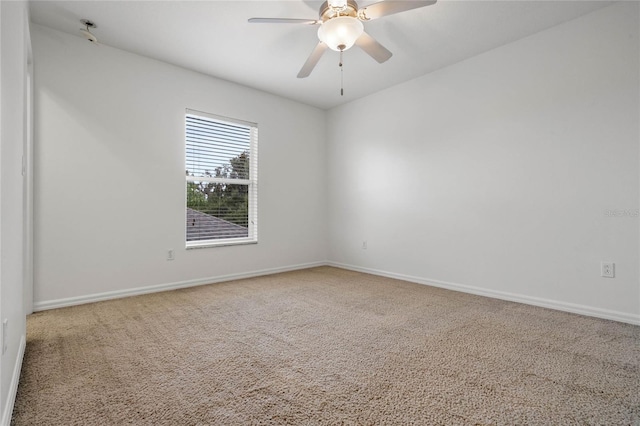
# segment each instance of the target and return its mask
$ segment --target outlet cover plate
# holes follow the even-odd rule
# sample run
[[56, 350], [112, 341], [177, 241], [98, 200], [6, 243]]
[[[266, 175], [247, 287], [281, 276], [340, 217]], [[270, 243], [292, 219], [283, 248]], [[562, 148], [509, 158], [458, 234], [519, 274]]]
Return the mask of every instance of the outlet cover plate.
[[601, 262], [601, 276], [603, 277], [610, 278], [614, 278], [615, 276], [615, 263], [613, 262], [603, 262], [605, 261]]
[[4, 319], [2, 323], [2, 336], [1, 340], [2, 346], [2, 354], [5, 355], [3, 354], [7, 351], [8, 345], [7, 339], [8, 329], [8, 319]]

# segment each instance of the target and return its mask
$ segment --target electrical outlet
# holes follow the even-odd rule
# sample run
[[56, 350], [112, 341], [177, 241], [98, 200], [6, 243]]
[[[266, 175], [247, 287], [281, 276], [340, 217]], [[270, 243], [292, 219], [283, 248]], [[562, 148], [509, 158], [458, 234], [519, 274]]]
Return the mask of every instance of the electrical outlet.
[[602, 277], [613, 278], [615, 277], [615, 263], [613, 262], [603, 262], [605, 261], [601, 262], [601, 275]]
[[8, 329], [8, 319], [4, 319], [2, 323], [2, 354], [3, 354], [7, 351], [8, 345], [7, 339]]
[[367, 249], [367, 241], [363, 241], [362, 244], [362, 249], [365, 250]]
[[174, 260], [175, 258], [175, 253], [173, 249], [169, 249], [168, 251], [167, 249], [167, 260]]

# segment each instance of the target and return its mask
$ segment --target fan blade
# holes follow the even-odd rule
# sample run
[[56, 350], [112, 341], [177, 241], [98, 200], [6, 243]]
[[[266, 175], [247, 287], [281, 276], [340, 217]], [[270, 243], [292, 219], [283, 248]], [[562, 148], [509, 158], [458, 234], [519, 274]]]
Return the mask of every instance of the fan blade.
[[321, 21], [310, 19], [305, 19], [283, 18], [251, 18], [247, 21], [250, 23], [281, 23], [302, 24], [315, 25], [321, 23]]
[[367, 33], [363, 32], [361, 36], [356, 40], [355, 44], [376, 60], [377, 62], [382, 63], [388, 60], [392, 55], [392, 53]]
[[400, 1], [389, 0], [376, 3], [360, 9], [358, 12], [358, 17], [362, 20], [371, 20], [405, 11], [431, 5], [436, 3], [436, 0], [426, 0]]
[[297, 76], [299, 78], [304, 78], [308, 77], [328, 47], [325, 43], [319, 42], [314, 49], [310, 55], [301, 69]]

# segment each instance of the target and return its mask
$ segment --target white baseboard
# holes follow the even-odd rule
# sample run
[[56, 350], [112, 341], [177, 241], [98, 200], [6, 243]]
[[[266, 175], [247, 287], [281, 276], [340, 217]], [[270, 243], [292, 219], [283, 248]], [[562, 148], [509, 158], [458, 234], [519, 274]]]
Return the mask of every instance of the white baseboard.
[[12, 415], [17, 393], [18, 386], [26, 344], [26, 336], [22, 334], [17, 358], [15, 364], [6, 403], [4, 409], [1, 424], [3, 426], [10, 426]]
[[483, 296], [531, 305], [584, 315], [617, 321], [636, 325], [640, 325], [640, 315], [632, 314], [593, 307], [516, 294], [460, 284], [406, 275], [334, 262], [328, 262], [327, 265], [354, 271], [366, 273], [426, 285]]
[[253, 271], [242, 273], [184, 281], [129, 289], [106, 292], [68, 298], [37, 302], [33, 304], [34, 312], [65, 307], [102, 301], [145, 294], [178, 289], [235, 280], [267, 275], [321, 266], [325, 266], [327, 262], [315, 262]]
[[129, 289], [34, 303], [34, 311], [40, 311], [131, 296], [203, 285], [297, 270], [327, 265], [344, 269], [391, 278], [483, 296], [548, 308], [568, 312], [633, 324], [640, 325], [640, 315], [621, 312], [523, 295], [493, 290], [472, 286], [395, 273], [334, 262], [315, 262], [309, 263], [221, 276]]

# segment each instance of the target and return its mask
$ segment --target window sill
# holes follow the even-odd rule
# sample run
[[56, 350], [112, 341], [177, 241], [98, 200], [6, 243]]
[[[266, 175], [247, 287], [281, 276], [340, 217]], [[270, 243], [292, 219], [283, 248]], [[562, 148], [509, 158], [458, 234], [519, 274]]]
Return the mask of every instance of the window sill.
[[257, 244], [258, 241], [254, 239], [228, 239], [230, 240], [203, 241], [191, 242], [187, 242], [186, 247], [187, 250], [217, 247], [229, 246], [244, 245]]

